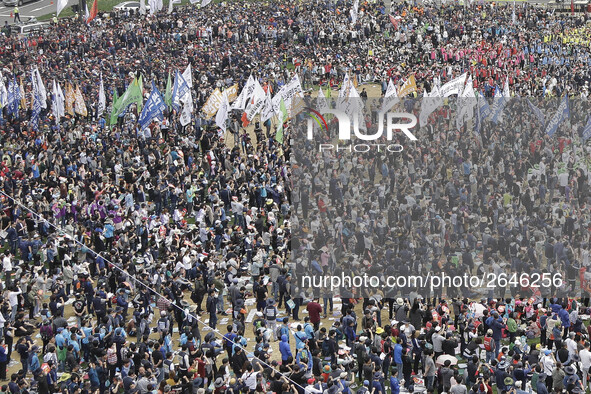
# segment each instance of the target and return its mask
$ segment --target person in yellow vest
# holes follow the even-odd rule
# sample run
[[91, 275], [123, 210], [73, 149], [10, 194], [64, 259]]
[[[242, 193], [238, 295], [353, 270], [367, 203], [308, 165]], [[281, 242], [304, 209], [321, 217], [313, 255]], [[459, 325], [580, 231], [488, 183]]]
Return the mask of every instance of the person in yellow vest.
[[13, 12], [14, 14], [14, 21], [16, 24], [17, 18], [19, 23], [21, 22], [18, 6], [19, 5], [16, 5]]

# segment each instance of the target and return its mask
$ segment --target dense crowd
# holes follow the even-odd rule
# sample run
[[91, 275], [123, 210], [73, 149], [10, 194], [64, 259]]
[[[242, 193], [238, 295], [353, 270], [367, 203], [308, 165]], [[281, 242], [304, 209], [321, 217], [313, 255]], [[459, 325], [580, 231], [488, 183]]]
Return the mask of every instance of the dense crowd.
[[[387, 12], [383, 3], [360, 3], [356, 23], [351, 23], [351, 2], [318, 1], [296, 2], [224, 2], [199, 9], [188, 5], [155, 16], [103, 14], [89, 25], [73, 20], [58, 20], [46, 31], [22, 37], [3, 29], [0, 61], [5, 81], [22, 78], [26, 102], [15, 117], [2, 110], [0, 189], [3, 291], [0, 313], [0, 378], [1, 392], [134, 393], [255, 393], [393, 393], [417, 391], [486, 394], [523, 391], [576, 393], [586, 391], [591, 355], [586, 325], [589, 257], [589, 153], [583, 132], [586, 121], [590, 54], [586, 14], [573, 17], [529, 5], [501, 6], [487, 3], [464, 6], [397, 3]], [[571, 99], [571, 115], [551, 138], [529, 105], [519, 99], [506, 105], [502, 122], [483, 121], [476, 132], [471, 122], [456, 130], [454, 100], [444, 103], [401, 154], [351, 156], [302, 148], [289, 121], [281, 141], [275, 136], [276, 120], [242, 127], [240, 110], [233, 114], [225, 134], [199, 112], [215, 87], [243, 86], [251, 74], [274, 93], [296, 72], [305, 90], [338, 86], [347, 74], [378, 97], [386, 92], [389, 80], [400, 85], [413, 73], [418, 90], [401, 101], [400, 106], [419, 114], [422, 94], [467, 72], [477, 91], [490, 98], [507, 81], [514, 95], [531, 96], [549, 119], [565, 92]], [[325, 274], [370, 272], [395, 275], [432, 272], [562, 273], [564, 285], [538, 288], [503, 287], [481, 297], [475, 289], [448, 289], [318, 290], [301, 287], [299, 266]], [[96, 116], [100, 75], [104, 76], [108, 106], [138, 74], [165, 92], [168, 76], [192, 64], [194, 113], [189, 125], [182, 127], [177, 113], [169, 108], [161, 120], [140, 131], [134, 104], [109, 127], [108, 113]], [[31, 66], [36, 66], [48, 89], [52, 80], [80, 86], [89, 116], [52, 117], [51, 93], [36, 132], [31, 123]], [[295, 147], [298, 166], [289, 165]]]

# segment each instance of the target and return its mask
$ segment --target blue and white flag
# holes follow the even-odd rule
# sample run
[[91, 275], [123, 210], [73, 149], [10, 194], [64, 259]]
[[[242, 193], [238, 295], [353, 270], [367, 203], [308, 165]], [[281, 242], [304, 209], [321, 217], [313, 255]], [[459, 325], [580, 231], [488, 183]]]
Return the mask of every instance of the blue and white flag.
[[510, 95], [508, 82], [508, 78], [506, 78], [503, 90], [501, 93], [500, 89], [496, 88], [495, 93], [492, 112], [492, 122], [496, 124], [502, 120], [502, 114], [505, 106], [510, 99]]
[[8, 96], [7, 113], [18, 117], [19, 103], [21, 99], [20, 88], [18, 84], [15, 76], [13, 76], [13, 80], [9, 82], [8, 92]]
[[152, 83], [152, 88], [151, 93], [139, 117], [138, 122], [142, 130], [146, 128], [154, 119], [163, 120], [163, 112], [166, 108], [166, 105], [162, 96], [153, 82]]
[[587, 123], [584, 128], [583, 130], [582, 137], [583, 141], [585, 141], [591, 137], [591, 115], [588, 119]]
[[569, 108], [568, 95], [565, 95], [560, 104], [556, 112], [551, 119], [548, 124], [546, 128], [546, 134], [551, 137], [554, 135], [562, 121], [568, 118], [570, 114], [569, 112]]
[[532, 110], [532, 112], [538, 119], [541, 125], [544, 126], [545, 124], [545, 116], [541, 110], [531, 102], [529, 98], [527, 100], [531, 110]]
[[178, 112], [181, 107], [181, 101], [185, 101], [184, 98], [189, 92], [190, 87], [185, 79], [182, 74], [176, 71], [172, 94], [172, 105], [174, 109]]
[[32, 126], [34, 131], [38, 131], [39, 127], [39, 117], [42, 107], [42, 98], [40, 92], [36, 91], [34, 94], [33, 106], [32, 111], [31, 120]]
[[477, 132], [480, 133], [481, 127], [484, 120], [487, 119], [491, 112], [491, 108], [488, 103], [485, 97], [480, 94], [479, 93], [477, 99], [478, 107], [476, 129]]

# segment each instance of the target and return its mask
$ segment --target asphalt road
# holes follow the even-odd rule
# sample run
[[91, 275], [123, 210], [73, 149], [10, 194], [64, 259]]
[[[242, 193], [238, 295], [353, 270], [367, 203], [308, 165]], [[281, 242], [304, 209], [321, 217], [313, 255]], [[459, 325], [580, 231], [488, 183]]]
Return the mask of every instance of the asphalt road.
[[[19, 9], [20, 17], [23, 22], [27, 20], [31, 17], [38, 17], [50, 13], [55, 13], [57, 8], [55, 0], [40, 0], [29, 3], [20, 6]], [[13, 18], [11, 17], [14, 7], [7, 7], [0, 3], [0, 26], [4, 26], [6, 20], [9, 24], [13, 24]], [[67, 5], [76, 4], [76, 0], [70, 0]]]

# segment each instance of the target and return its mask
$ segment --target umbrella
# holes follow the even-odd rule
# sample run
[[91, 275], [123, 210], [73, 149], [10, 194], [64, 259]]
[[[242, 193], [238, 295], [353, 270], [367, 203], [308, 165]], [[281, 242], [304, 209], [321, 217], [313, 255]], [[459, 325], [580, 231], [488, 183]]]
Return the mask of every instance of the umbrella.
[[450, 360], [451, 364], [452, 365], [456, 365], [458, 362], [457, 358], [455, 356], [447, 355], [442, 355], [437, 358], [436, 362], [438, 365], [442, 365], [444, 364], [446, 360]]

